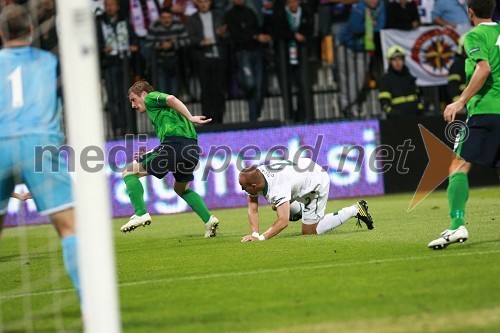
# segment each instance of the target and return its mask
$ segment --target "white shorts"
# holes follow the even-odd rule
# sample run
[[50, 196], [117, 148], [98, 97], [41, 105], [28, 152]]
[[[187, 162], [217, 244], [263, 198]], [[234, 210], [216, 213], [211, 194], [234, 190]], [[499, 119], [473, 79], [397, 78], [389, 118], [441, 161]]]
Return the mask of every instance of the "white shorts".
[[302, 215], [302, 223], [307, 225], [311, 225], [315, 224], [324, 217], [326, 206], [328, 199], [330, 184], [330, 180], [327, 172], [321, 172], [318, 178], [318, 184], [316, 190], [300, 198], [296, 198], [295, 200], [303, 203], [304, 207]]

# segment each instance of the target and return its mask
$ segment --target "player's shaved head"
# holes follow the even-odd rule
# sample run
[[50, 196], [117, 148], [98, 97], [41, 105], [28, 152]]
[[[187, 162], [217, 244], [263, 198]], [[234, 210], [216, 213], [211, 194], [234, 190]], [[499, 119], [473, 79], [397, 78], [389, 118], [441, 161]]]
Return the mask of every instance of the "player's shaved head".
[[243, 169], [240, 173], [239, 178], [239, 182], [243, 190], [252, 195], [256, 194], [260, 191], [265, 188], [265, 180], [263, 174], [255, 166], [251, 166], [251, 167]]
[[245, 168], [240, 172], [239, 179], [240, 184], [245, 184], [249, 185], [252, 184], [256, 184], [259, 182], [260, 176], [261, 175], [256, 166], [250, 166], [252, 167]]
[[2, 35], [2, 39], [6, 42], [13, 40], [24, 38], [29, 38], [31, 35], [31, 21], [28, 12], [25, 7], [20, 5], [15, 4], [11, 4], [6, 6], [1, 10], [0, 17], [0, 31]]

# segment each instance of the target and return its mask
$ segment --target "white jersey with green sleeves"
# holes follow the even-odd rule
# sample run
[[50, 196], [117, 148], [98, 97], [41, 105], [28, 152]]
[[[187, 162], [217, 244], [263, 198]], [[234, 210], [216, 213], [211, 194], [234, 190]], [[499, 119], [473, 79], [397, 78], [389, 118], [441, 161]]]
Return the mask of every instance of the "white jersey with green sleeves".
[[488, 61], [491, 69], [491, 72], [480, 91], [469, 100], [467, 104], [468, 116], [483, 114], [500, 114], [500, 108], [499, 104], [500, 98], [500, 25], [494, 22], [480, 23], [465, 35], [464, 44], [467, 57], [465, 69], [467, 82], [468, 84], [474, 72], [476, 65], [479, 61]]
[[266, 182], [266, 186], [262, 194], [268, 202], [276, 206], [279, 206], [287, 201], [296, 201], [301, 202], [307, 206], [309, 202], [312, 192], [325, 191], [329, 191], [329, 179], [325, 170], [309, 158], [300, 158], [295, 161], [286, 160], [274, 162], [268, 165], [259, 166], [258, 169], [264, 176]]

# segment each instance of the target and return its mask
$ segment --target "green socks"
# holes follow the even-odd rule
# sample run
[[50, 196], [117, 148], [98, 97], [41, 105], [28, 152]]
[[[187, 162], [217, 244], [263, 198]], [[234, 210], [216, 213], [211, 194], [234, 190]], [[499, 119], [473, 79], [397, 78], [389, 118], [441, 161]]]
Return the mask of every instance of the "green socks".
[[203, 200], [197, 193], [189, 189], [187, 189], [181, 196], [181, 198], [187, 202], [188, 204], [196, 213], [203, 221], [205, 224], [209, 221], [211, 214]]
[[[146, 206], [143, 195], [144, 195], [144, 189], [137, 175], [132, 174], [124, 177], [124, 181], [127, 189], [128, 194], [134, 209], [136, 215], [141, 216], [147, 213]], [[195, 192], [189, 189], [187, 189], [181, 196], [203, 221], [205, 224], [209, 221], [211, 214], [201, 197]]]
[[452, 174], [449, 178], [449, 184], [447, 190], [449, 204], [450, 210], [450, 215], [452, 220], [450, 226], [449, 230], [454, 230], [461, 226], [465, 225], [464, 217], [465, 211], [465, 206], [468, 199], [469, 191], [468, 177], [466, 173], [460, 172]]
[[136, 215], [141, 216], [147, 213], [146, 206], [143, 195], [144, 195], [144, 189], [140, 181], [138, 176], [134, 174], [124, 176], [124, 179], [128, 194], [134, 209]]

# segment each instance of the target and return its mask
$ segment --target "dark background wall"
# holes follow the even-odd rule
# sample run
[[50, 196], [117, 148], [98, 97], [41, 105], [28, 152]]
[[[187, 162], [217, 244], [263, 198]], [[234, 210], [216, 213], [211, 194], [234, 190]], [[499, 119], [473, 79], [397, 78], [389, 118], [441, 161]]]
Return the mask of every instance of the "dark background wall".
[[[406, 174], [400, 174], [394, 166], [384, 174], [385, 193], [391, 193], [415, 191], [423, 174], [429, 160], [427, 155], [422, 137], [419, 130], [418, 124], [421, 124], [443, 142], [452, 148], [452, 143], [447, 140], [445, 134], [446, 124], [441, 115], [431, 117], [409, 118], [395, 120], [389, 120], [381, 121], [380, 125], [381, 129], [381, 143], [395, 147], [403, 144], [405, 140], [411, 139], [411, 144], [415, 146], [415, 150], [408, 153], [405, 165], [410, 171]], [[495, 169], [474, 165], [470, 174], [469, 181], [470, 186], [481, 186], [496, 185], [500, 184]], [[446, 179], [438, 188], [444, 190], [447, 186], [448, 182]], [[465, 121], [465, 116], [460, 116], [459, 119]]]

